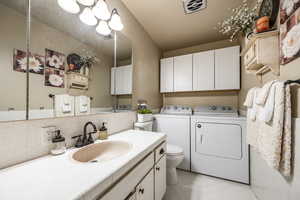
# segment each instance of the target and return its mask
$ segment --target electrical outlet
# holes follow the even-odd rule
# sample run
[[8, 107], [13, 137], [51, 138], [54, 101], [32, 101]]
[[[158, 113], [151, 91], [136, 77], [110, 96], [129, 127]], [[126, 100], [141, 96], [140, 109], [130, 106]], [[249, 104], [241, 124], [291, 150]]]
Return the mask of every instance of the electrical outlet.
[[46, 127], [42, 127], [43, 131], [42, 138], [42, 143], [45, 147], [46, 146], [52, 143], [52, 140], [54, 132], [57, 130], [57, 127], [53, 126], [48, 126]]

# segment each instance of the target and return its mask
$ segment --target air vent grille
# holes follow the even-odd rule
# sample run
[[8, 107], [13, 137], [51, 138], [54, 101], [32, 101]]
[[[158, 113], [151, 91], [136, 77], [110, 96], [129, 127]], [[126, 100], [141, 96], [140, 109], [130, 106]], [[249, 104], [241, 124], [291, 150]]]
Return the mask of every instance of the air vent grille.
[[207, 7], [207, 0], [183, 0], [183, 2], [184, 10], [186, 14], [190, 14], [196, 12], [197, 12]]

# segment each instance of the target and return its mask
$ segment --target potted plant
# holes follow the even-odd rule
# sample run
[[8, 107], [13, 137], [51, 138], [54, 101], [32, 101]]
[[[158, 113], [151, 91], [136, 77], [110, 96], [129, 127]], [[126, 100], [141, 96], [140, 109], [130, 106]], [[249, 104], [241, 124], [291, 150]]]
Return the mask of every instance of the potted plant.
[[227, 35], [230, 35], [230, 40], [232, 41], [236, 39], [241, 33], [248, 38], [253, 32], [253, 28], [256, 20], [258, 16], [257, 10], [258, 10], [260, 4], [260, 0], [257, 0], [257, 2], [253, 8], [249, 8], [247, 1], [248, 0], [243, 0], [242, 4], [236, 8], [232, 9], [232, 15], [226, 19], [222, 22], [218, 23], [218, 28], [220, 33]]
[[89, 71], [91, 67], [95, 64], [99, 62], [99, 60], [96, 56], [90, 55], [86, 55], [88, 56], [82, 56], [80, 59], [80, 63], [82, 66], [81, 73], [86, 76], [89, 76]]
[[143, 122], [152, 121], [153, 117], [152, 111], [151, 110], [144, 108], [146, 109], [141, 109], [137, 111], [138, 115], [137, 113], [137, 119], [138, 117], [137, 121], [139, 122]]

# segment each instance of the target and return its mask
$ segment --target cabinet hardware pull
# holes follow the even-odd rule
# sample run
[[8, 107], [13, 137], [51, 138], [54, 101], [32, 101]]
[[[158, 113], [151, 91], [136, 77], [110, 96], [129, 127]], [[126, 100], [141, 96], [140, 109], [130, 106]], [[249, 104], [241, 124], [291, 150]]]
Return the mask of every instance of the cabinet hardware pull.
[[160, 153], [161, 155], [165, 153], [165, 149], [164, 151], [163, 147], [160, 151]]
[[160, 169], [160, 167], [156, 167], [156, 170], [159, 171]]
[[197, 128], [202, 128], [202, 125], [201, 124], [197, 124]]
[[139, 191], [142, 195], [144, 192], [144, 188], [140, 188], [142, 189], [139, 189]]

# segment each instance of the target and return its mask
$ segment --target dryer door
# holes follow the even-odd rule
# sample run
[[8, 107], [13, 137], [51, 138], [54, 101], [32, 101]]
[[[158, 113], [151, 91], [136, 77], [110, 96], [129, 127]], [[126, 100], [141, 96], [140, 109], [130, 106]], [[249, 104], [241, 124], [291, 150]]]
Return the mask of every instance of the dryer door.
[[237, 160], [242, 158], [242, 131], [240, 126], [235, 124], [208, 123], [196, 123], [195, 140], [195, 154], [202, 154], [208, 156], [212, 156], [230, 159], [237, 159]]

